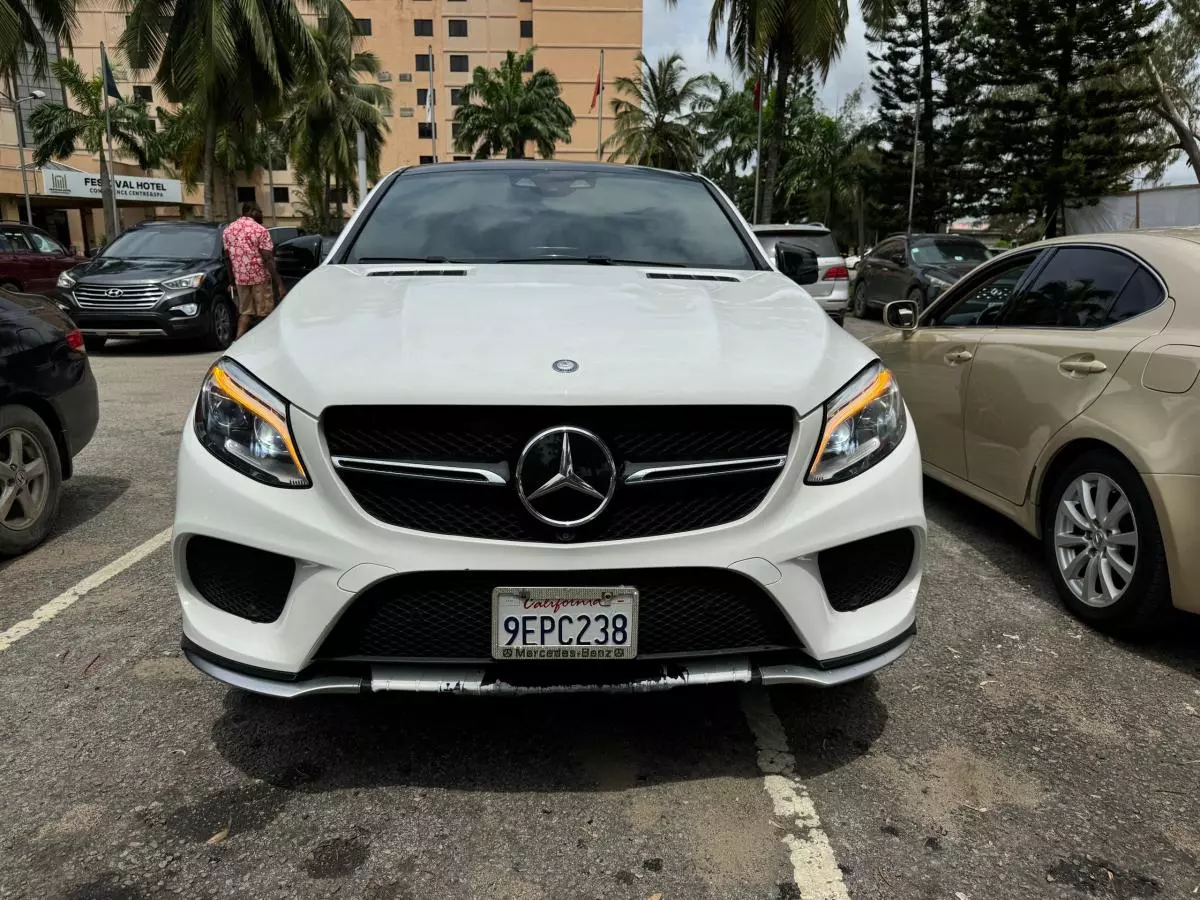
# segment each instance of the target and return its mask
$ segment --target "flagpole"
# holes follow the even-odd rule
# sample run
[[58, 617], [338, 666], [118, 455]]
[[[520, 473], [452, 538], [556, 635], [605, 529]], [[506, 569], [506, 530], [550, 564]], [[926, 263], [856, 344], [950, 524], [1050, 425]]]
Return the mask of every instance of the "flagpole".
[[427, 117], [431, 126], [432, 155], [434, 163], [438, 163], [438, 153], [436, 119], [436, 97], [434, 85], [434, 58], [432, 45], [428, 45], [429, 63], [429, 81], [427, 111]]
[[[116, 200], [116, 186], [113, 171], [114, 160], [109, 109], [109, 82], [111, 70], [108, 61], [105, 45], [102, 41], [100, 47], [101, 53], [104, 84], [104, 111], [108, 160], [107, 170], [111, 200], [110, 207], [114, 230], [119, 231], [120, 227], [119, 213]], [[109, 242], [115, 239], [117, 234], [108, 235]]]
[[917, 97], [914, 110], [913, 122], [914, 134], [912, 152], [912, 161], [906, 237], [912, 235], [917, 169], [917, 161], [919, 146], [921, 107], [921, 86], [923, 79], [924, 58], [922, 57], [919, 67], [917, 81]]
[[755, 180], [755, 192], [753, 210], [753, 223], [758, 225], [760, 200], [760, 185], [762, 162], [762, 135], [763, 115], [762, 111], [764, 105], [762, 95], [763, 70], [761, 56], [758, 61], [758, 76], [756, 84], [757, 122], [757, 142]]
[[597, 105], [598, 121], [598, 130], [597, 159], [602, 161], [603, 155], [603, 130], [604, 100], [603, 96], [604, 90], [604, 51], [601, 47], [600, 54], [598, 80], [598, 101]]

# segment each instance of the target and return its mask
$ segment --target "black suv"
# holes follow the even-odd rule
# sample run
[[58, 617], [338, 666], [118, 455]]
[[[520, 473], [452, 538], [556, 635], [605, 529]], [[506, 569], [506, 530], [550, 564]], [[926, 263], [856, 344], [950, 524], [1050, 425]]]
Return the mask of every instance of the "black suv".
[[140, 223], [124, 232], [92, 259], [62, 274], [58, 280], [58, 296], [82, 331], [90, 351], [101, 348], [109, 337], [139, 337], [201, 339], [208, 349], [221, 350], [231, 343], [235, 333], [236, 309], [222, 243], [224, 224], [192, 221]]
[[921, 310], [943, 291], [977, 266], [991, 258], [988, 248], [977, 239], [965, 236], [941, 234], [898, 234], [883, 241], [861, 260], [858, 266], [851, 304], [854, 315], [863, 319], [892, 301], [907, 299], [914, 301]]

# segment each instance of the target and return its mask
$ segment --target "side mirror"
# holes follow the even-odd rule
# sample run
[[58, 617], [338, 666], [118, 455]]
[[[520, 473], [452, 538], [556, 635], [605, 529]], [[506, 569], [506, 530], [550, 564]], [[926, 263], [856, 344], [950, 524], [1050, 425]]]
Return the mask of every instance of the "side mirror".
[[916, 329], [920, 310], [917, 303], [911, 300], [892, 301], [884, 307], [883, 316], [884, 323], [893, 328], [904, 331], [912, 331]]
[[819, 279], [819, 261], [816, 253], [808, 248], [795, 244], [788, 244], [780, 241], [775, 247], [776, 263], [776, 268], [783, 274], [787, 276], [800, 285], [815, 284]]

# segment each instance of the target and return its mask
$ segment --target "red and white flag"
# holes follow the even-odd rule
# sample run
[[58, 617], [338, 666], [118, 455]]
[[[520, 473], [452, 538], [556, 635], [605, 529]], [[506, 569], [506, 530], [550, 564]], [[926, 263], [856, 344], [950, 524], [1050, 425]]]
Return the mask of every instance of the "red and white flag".
[[753, 96], [753, 107], [756, 112], [760, 110], [761, 106], [761, 79], [755, 81]]
[[601, 73], [598, 71], [596, 78], [593, 95], [591, 101], [589, 112], [595, 110], [597, 102], [601, 89]]

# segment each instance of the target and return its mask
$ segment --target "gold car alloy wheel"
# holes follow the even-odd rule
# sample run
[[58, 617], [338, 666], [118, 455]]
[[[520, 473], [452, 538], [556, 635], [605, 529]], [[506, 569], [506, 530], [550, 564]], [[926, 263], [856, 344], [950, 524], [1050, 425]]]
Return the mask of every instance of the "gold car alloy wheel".
[[1099, 608], [1111, 607], [1126, 593], [1135, 575], [1138, 553], [1138, 537], [1137, 526], [1129, 500], [1118, 484], [1107, 475], [1088, 471], [1076, 478], [1063, 493], [1055, 518], [1054, 531], [1055, 559], [1064, 581], [1075, 597], [1088, 606]]

